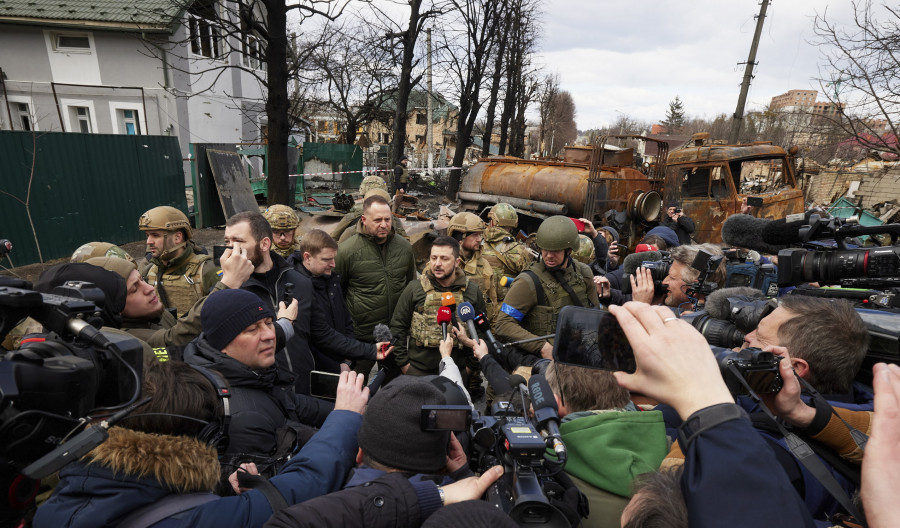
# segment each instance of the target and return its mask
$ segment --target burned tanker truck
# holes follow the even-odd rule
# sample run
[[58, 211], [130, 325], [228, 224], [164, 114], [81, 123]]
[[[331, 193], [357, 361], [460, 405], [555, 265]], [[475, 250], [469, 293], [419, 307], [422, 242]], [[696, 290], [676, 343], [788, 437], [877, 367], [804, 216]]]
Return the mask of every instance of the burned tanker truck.
[[[805, 210], [802, 191], [798, 189], [793, 160], [794, 148], [790, 153], [766, 141], [743, 145], [711, 145], [705, 132], [669, 152], [667, 142], [642, 136], [604, 136], [591, 146], [566, 147], [563, 160], [528, 160], [511, 157], [490, 157], [479, 160], [462, 179], [459, 199], [464, 210], [482, 213], [494, 203], [505, 202], [514, 207], [520, 215], [520, 227], [531, 233], [543, 218], [554, 215], [588, 218], [598, 224], [614, 227], [620, 234], [620, 242], [633, 249], [643, 235], [662, 220], [667, 203], [676, 203], [696, 224], [694, 239], [698, 242], [721, 242], [721, 225], [728, 216], [739, 212], [744, 197], [751, 197], [759, 204], [754, 216], [774, 219]], [[616, 146], [642, 144], [644, 156], [635, 156], [635, 148]]]

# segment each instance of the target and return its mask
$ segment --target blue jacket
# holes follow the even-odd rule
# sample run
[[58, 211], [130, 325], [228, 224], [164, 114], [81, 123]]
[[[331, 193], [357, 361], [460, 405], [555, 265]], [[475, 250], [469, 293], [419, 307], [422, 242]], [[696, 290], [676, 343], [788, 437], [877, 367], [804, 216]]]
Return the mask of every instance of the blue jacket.
[[[189, 437], [179, 436], [152, 435], [115, 427], [110, 430], [110, 439], [90, 453], [86, 458], [72, 463], [60, 472], [60, 481], [50, 499], [39, 508], [34, 520], [34, 527], [96, 528], [117, 526], [122, 519], [136, 510], [174, 493], [210, 492], [216, 484], [219, 472], [214, 450]], [[340, 489], [349, 470], [353, 467], [358, 447], [356, 435], [363, 416], [349, 411], [333, 411], [322, 428], [284, 467], [279, 475], [270, 479], [290, 505]], [[218, 526], [239, 527], [261, 527], [273, 513], [268, 501], [260, 492], [253, 490], [234, 497], [218, 498], [181, 514], [179, 526], [190, 527]]]
[[[769, 528], [809, 528], [813, 526], [812, 518], [792, 486], [785, 472], [760, 435], [756, 434], [750, 421], [745, 416], [716, 425], [694, 436], [692, 440], [681, 446], [685, 455], [684, 469], [681, 486], [687, 508], [690, 527]], [[733, 405], [723, 404], [700, 410], [685, 421], [689, 424], [695, 416], [707, 414], [714, 409]]]

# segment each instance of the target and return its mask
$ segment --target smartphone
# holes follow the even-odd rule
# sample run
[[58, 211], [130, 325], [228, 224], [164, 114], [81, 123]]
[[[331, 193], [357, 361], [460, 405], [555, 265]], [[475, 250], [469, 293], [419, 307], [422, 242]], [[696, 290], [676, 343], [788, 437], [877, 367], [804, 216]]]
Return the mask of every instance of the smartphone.
[[336, 397], [337, 390], [340, 378], [340, 375], [335, 373], [314, 370], [310, 372], [310, 394], [315, 397], [327, 400], [334, 401]]
[[749, 196], [747, 198], [747, 205], [755, 207], [762, 207], [763, 205], [763, 197]]
[[581, 233], [585, 231], [585, 223], [579, 219], [569, 217], [572, 220], [576, 227], [578, 232]]
[[218, 245], [213, 245], [213, 259], [215, 266], [222, 268], [221, 267], [221, 258], [224, 253], [230, 246]]
[[466, 431], [470, 429], [472, 418], [471, 407], [465, 405], [424, 405], [421, 410], [421, 429], [424, 431]]
[[635, 372], [636, 366], [633, 351], [617, 320], [609, 313], [601, 310], [571, 306], [565, 306], [559, 312], [556, 337], [554, 341], [553, 356], [554, 360], [564, 364], [604, 370], [616, 371]]

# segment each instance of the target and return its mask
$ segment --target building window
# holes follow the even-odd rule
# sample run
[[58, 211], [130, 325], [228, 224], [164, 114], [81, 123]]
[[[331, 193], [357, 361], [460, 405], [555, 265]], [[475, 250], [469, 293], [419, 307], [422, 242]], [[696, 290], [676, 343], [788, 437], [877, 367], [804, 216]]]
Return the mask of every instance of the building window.
[[192, 4], [189, 10], [190, 17], [189, 22], [191, 49], [193, 54], [215, 59], [223, 56], [223, 41], [219, 27], [216, 23], [218, 16], [213, 0], [202, 0]]
[[141, 135], [140, 126], [140, 119], [137, 111], [125, 109], [120, 111], [121, 113], [121, 121], [123, 125], [124, 133], [128, 135]]
[[416, 119], [416, 124], [419, 125], [425, 125], [426, 123], [426, 117], [428, 117], [424, 114], [417, 114]]
[[91, 125], [90, 110], [88, 107], [70, 107], [70, 109], [72, 120], [75, 124], [76, 131], [83, 133], [89, 133], [93, 132]]
[[21, 130], [28, 131], [33, 131], [33, 119], [28, 104], [24, 103], [15, 103], [15, 107], [17, 110], [18, 119], [21, 126]]
[[54, 51], [65, 52], [72, 52], [91, 53], [91, 42], [88, 34], [84, 33], [52, 33], [52, 39]]
[[256, 35], [247, 33], [243, 36], [243, 61], [244, 65], [252, 69], [266, 70], [266, 66], [265, 49], [263, 41]]

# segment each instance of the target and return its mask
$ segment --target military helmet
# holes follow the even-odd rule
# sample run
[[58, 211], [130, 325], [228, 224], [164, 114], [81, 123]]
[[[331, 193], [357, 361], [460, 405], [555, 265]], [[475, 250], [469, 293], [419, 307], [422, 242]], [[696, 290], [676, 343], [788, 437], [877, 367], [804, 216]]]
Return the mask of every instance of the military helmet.
[[518, 219], [515, 209], [510, 205], [506, 203], [498, 203], [489, 210], [488, 218], [496, 223], [496, 225], [503, 227], [517, 227]]
[[158, 206], [143, 213], [139, 219], [139, 229], [143, 231], [157, 230], [174, 231], [181, 229], [185, 231], [187, 240], [192, 239], [192, 231], [188, 217], [181, 211], [176, 208], [168, 206]]
[[453, 216], [450, 221], [447, 231], [448, 236], [454, 236], [454, 233], [459, 233], [464, 236], [469, 233], [476, 232], [483, 232], [486, 227], [485, 223], [475, 214], [468, 212], [461, 212]]
[[286, 205], [277, 204], [269, 207], [263, 212], [263, 215], [270, 225], [273, 230], [292, 230], [297, 228], [300, 222], [296, 214], [292, 208]]
[[589, 237], [579, 234], [578, 237], [578, 248], [572, 253], [572, 257], [581, 262], [587, 264], [591, 264], [595, 257], [595, 248], [593, 243]]
[[374, 188], [381, 189], [387, 193], [388, 190], [386, 182], [381, 176], [374, 175], [364, 177], [359, 188], [359, 193], [362, 195], [366, 195], [368, 191]]
[[537, 230], [536, 239], [536, 243], [541, 249], [549, 251], [558, 251], [566, 249], [577, 250], [579, 245], [578, 236], [578, 231], [573, 221], [569, 217], [557, 215], [545, 219]]
[[70, 260], [73, 263], [81, 263], [91, 258], [100, 257], [114, 257], [123, 259], [133, 263], [133, 258], [127, 252], [117, 245], [105, 242], [89, 242], [81, 246], [74, 251]]

